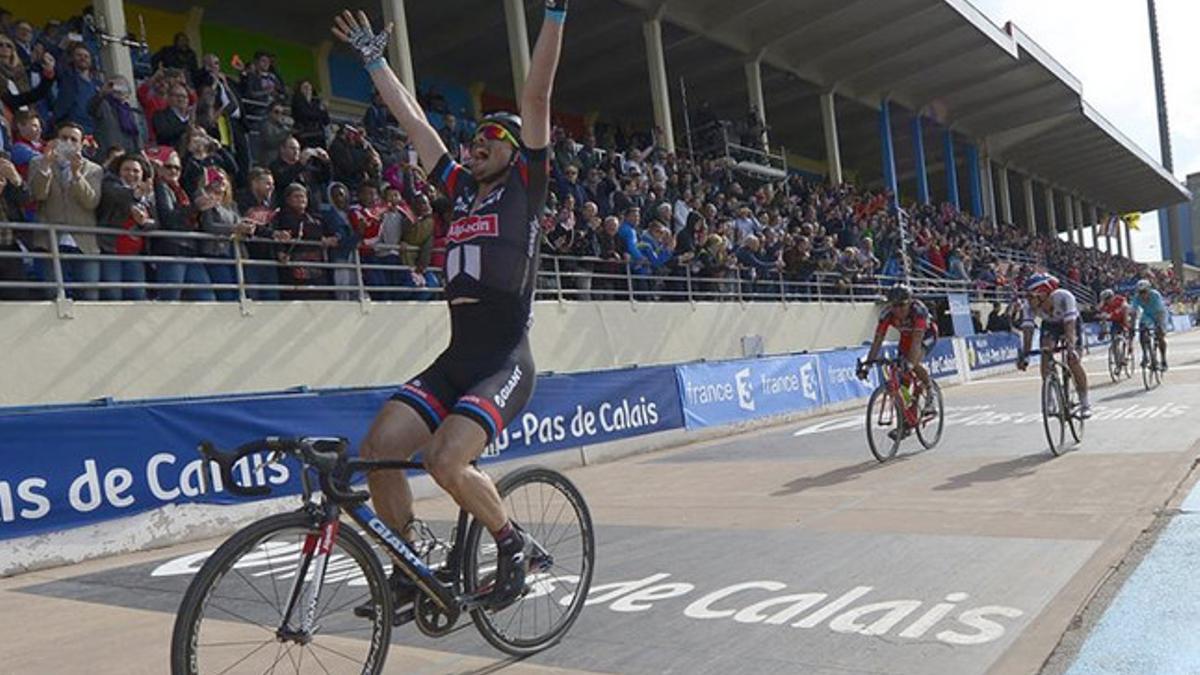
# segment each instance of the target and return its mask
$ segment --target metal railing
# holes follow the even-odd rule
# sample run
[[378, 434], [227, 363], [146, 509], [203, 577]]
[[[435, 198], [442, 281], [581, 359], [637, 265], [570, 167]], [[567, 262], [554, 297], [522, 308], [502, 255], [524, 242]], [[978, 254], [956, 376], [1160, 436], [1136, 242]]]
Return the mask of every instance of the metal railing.
[[[207, 233], [163, 231], [133, 232], [111, 228], [0, 222], [0, 229], [46, 233], [48, 250], [0, 250], [0, 263], [22, 268], [24, 279], [0, 278], [0, 299], [57, 300], [62, 317], [71, 316], [71, 301], [209, 301], [238, 302], [247, 314], [255, 301], [294, 300], [322, 300], [359, 302], [442, 299], [443, 269], [434, 266], [422, 269], [402, 264], [400, 255], [363, 258], [357, 248], [331, 256], [337, 251], [318, 242], [220, 236]], [[543, 255], [537, 277], [537, 299], [554, 301], [709, 302], [876, 302], [900, 278], [874, 274], [855, 274], [832, 271], [793, 276], [778, 268], [759, 272], [730, 266], [704, 274], [689, 262], [653, 271], [625, 260]], [[910, 280], [918, 297], [939, 298], [949, 293], [965, 293], [974, 301], [1008, 300], [1010, 290], [985, 288], [976, 282], [921, 276]], [[141, 236], [149, 253], [133, 255], [84, 253], [67, 245], [65, 235]], [[199, 251], [203, 245], [223, 254], [162, 255], [164, 241]], [[399, 253], [397, 246], [375, 245], [376, 254]], [[291, 252], [286, 262], [275, 256], [280, 251]]]

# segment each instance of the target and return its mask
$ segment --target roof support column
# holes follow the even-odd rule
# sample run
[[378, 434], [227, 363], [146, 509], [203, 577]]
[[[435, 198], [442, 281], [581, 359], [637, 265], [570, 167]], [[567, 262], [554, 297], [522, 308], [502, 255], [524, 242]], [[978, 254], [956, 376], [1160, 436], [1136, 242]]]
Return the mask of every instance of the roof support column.
[[1067, 241], [1073, 244], [1077, 244], [1075, 237], [1076, 233], [1075, 220], [1075, 214], [1071, 195], [1066, 192], [1062, 192], [1062, 206], [1065, 216], [1064, 223], [1067, 233]]
[[820, 104], [825, 143], [829, 182], [833, 186], [839, 186], [843, 181], [837, 125], [834, 92], [827, 92], [820, 95]]
[[911, 132], [913, 137], [914, 153], [918, 198], [919, 204], [929, 204], [931, 201], [926, 162], [923, 133], [923, 116], [919, 113], [913, 116], [911, 127]]
[[947, 186], [947, 201], [957, 210], [961, 208], [960, 203], [954, 141], [953, 132], [950, 128], [946, 128], [943, 137], [943, 154]]
[[1088, 216], [1088, 220], [1091, 225], [1093, 240], [1093, 248], [1098, 251], [1100, 250], [1099, 228], [1097, 208], [1094, 203], [1090, 203], [1087, 210]]
[[[388, 60], [407, 90], [415, 96], [417, 92], [407, 24], [405, 6], [405, 0], [383, 0], [383, 13], [385, 25], [390, 22], [394, 25], [389, 36], [388, 53]], [[524, 15], [522, 11], [520, 18], [523, 27], [524, 23]], [[528, 64], [528, 55], [525, 62]]]
[[515, 97], [517, 101], [521, 100], [524, 86], [530, 66], [530, 52], [524, 2], [520, 0], [504, 0], [504, 7]]
[[1027, 176], [1023, 178], [1023, 188], [1026, 218], [1026, 224], [1027, 232], [1030, 237], [1035, 237], [1037, 234], [1037, 225], [1034, 199], [1033, 182], [1031, 177]]
[[760, 142], [764, 150], [769, 150], [769, 140], [766, 128], [765, 101], [762, 83], [761, 62], [760, 57], [745, 63], [745, 69], [749, 99], [749, 104], [756, 114], [763, 130]]
[[1047, 213], [1047, 222], [1048, 232], [1051, 237], [1057, 238], [1057, 221], [1055, 207], [1054, 191], [1052, 187], [1047, 185], [1044, 192], [1045, 200], [1045, 206]]
[[1006, 166], [1001, 165], [999, 168], [999, 195], [1001, 220], [1007, 225], [1012, 225], [1014, 222], [1009, 181], [1009, 173]]
[[981, 156], [981, 162], [982, 174], [981, 178], [983, 186], [982, 195], [984, 199], [984, 215], [990, 218], [994, 223], [998, 220], [996, 210], [996, 203], [994, 191], [994, 184], [992, 164], [990, 157], [985, 151]]
[[881, 102], [879, 116], [879, 128], [882, 150], [882, 170], [885, 189], [891, 193], [891, 200], [894, 207], [899, 205], [898, 189], [893, 140], [890, 117], [890, 102], [887, 98]]
[[[131, 56], [129, 47], [117, 41], [104, 40], [101, 45], [102, 69], [108, 77], [123, 76], [132, 88], [135, 83]], [[98, 0], [94, 5], [94, 9], [103, 30], [109, 35], [123, 40], [127, 34], [125, 11], [122, 0]]]
[[1125, 248], [1125, 241], [1123, 237], [1122, 228], [1125, 222], [1118, 216], [1116, 227], [1116, 232], [1115, 236], [1117, 248], [1117, 253], [1119, 257], [1125, 257], [1126, 253]]
[[1131, 229], [1128, 223], [1122, 220], [1125, 232], [1124, 232], [1127, 256], [1131, 261], [1135, 260], [1132, 246]]
[[1113, 251], [1113, 241], [1111, 227], [1111, 220], [1114, 215], [1105, 208], [1105, 221], [1103, 226], [1103, 230], [1105, 237], [1105, 253], [1108, 255], [1112, 255]]
[[965, 146], [965, 162], [968, 172], [968, 182], [971, 214], [980, 219], [984, 214], [983, 208], [982, 187], [978, 147], [972, 143]]
[[1086, 247], [1084, 240], [1084, 226], [1088, 224], [1084, 222], [1084, 201], [1078, 197], [1069, 198], [1075, 208], [1075, 240], [1078, 241], [1080, 247]]
[[[658, 17], [646, 19], [643, 23], [643, 33], [645, 41], [655, 122], [657, 129], [661, 131], [664, 148], [668, 153], [675, 153], [675, 141], [674, 137], [661, 28], [661, 21]], [[522, 0], [514, 0], [520, 4]]]

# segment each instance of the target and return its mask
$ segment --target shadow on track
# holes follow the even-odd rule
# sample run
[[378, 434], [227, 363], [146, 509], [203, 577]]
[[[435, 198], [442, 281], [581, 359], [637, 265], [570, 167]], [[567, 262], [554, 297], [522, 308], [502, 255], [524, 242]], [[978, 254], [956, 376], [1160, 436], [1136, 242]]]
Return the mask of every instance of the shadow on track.
[[938, 491], [945, 491], [965, 489], [977, 484], [1002, 481], [1022, 478], [1036, 474], [1039, 466], [1056, 458], [1047, 451], [1036, 454], [1023, 456], [1013, 459], [985, 465], [966, 473], [949, 477], [946, 482], [932, 488]]
[[872, 460], [849, 466], [841, 467], [819, 475], [799, 478], [787, 483], [781, 488], [770, 495], [776, 497], [789, 496], [815, 488], [836, 486], [856, 479], [865, 474], [904, 462], [919, 453], [913, 453], [908, 455], [901, 455], [885, 463]]

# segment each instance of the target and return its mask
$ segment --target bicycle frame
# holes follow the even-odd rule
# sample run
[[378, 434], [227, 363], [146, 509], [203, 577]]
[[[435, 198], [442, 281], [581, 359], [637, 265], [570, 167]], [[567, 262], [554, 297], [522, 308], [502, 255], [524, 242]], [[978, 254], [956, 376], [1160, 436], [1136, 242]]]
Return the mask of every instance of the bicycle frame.
[[[888, 391], [900, 401], [901, 375], [911, 372], [911, 365], [905, 359], [888, 359], [883, 362]], [[915, 428], [920, 421], [917, 411], [917, 397], [923, 386], [917, 377], [912, 379], [915, 387], [912, 393], [911, 399], [904, 407], [904, 419], [906, 426]]]

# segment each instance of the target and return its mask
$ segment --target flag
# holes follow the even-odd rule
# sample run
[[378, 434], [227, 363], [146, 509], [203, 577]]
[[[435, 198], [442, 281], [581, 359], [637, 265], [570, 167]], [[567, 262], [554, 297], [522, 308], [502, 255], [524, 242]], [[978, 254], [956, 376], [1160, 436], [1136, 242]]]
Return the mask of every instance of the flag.
[[1104, 230], [1104, 236], [1108, 237], [1119, 236], [1120, 231], [1119, 229], [1120, 219], [1116, 214], [1111, 214], [1105, 223]]
[[1121, 216], [1121, 219], [1124, 220], [1128, 228], [1132, 230], [1140, 230], [1139, 222], [1141, 217], [1141, 213], [1129, 213]]

